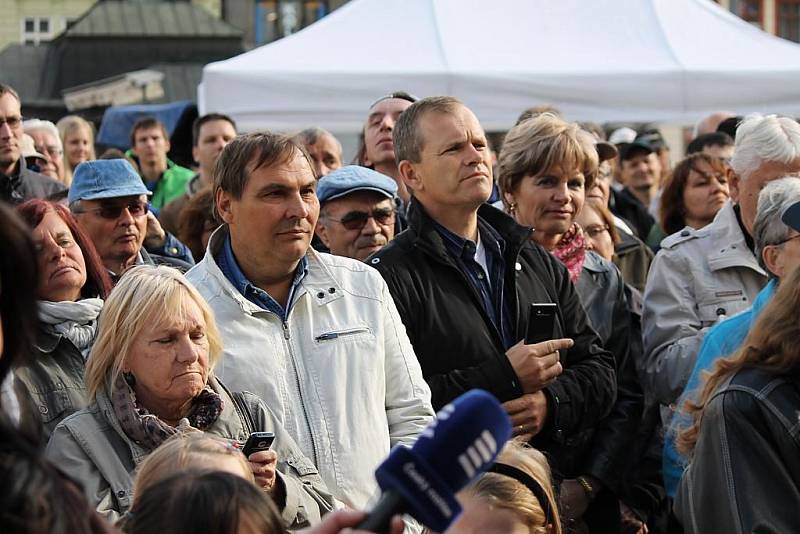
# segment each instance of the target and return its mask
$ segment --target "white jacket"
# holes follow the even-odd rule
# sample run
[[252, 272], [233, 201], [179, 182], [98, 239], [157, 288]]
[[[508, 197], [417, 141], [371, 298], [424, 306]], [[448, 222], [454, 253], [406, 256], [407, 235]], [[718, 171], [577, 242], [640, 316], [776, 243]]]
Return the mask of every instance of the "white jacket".
[[315, 462], [326, 485], [337, 498], [357, 508], [362, 508], [377, 489], [373, 471], [397, 443], [412, 444], [433, 417], [429, 389], [385, 282], [376, 270], [356, 260], [308, 251], [309, 270], [295, 294], [286, 325], [275, 315], [247, 300], [230, 282], [216, 264], [215, 256], [222, 248], [227, 232], [227, 225], [213, 233], [204, 259], [186, 274], [212, 307], [223, 340], [224, 356], [214, 373], [233, 390], [253, 392], [262, 398], [297, 442], [306, 456]]

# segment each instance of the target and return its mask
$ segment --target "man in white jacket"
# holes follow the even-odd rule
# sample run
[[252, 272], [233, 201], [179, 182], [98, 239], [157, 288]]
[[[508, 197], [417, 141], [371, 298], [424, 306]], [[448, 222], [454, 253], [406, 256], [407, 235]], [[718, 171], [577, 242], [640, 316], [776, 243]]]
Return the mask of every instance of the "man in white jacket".
[[305, 454], [315, 462], [326, 484], [337, 498], [355, 507], [363, 507], [376, 488], [373, 472], [394, 444], [411, 444], [434, 416], [428, 388], [393, 301], [381, 276], [371, 267], [351, 259], [318, 253], [309, 247], [319, 212], [315, 177], [307, 154], [287, 137], [269, 133], [243, 135], [226, 146], [216, 166], [214, 176], [215, 210], [225, 224], [212, 235], [204, 260], [186, 274], [213, 308], [224, 341], [225, 355], [216, 373], [230, 388], [259, 394], [297, 441]]

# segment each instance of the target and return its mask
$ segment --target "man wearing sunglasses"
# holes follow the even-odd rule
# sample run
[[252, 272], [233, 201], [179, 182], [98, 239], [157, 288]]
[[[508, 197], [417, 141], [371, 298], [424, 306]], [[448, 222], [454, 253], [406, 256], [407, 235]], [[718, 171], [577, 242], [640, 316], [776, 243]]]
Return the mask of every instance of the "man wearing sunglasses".
[[395, 200], [397, 192], [396, 182], [390, 178], [368, 168], [352, 165], [336, 170], [319, 180], [317, 192], [320, 204], [320, 217], [317, 224], [316, 232], [331, 254], [353, 258], [362, 261], [385, 246], [394, 236], [395, 220]]
[[20, 98], [14, 89], [7, 85], [0, 83], [0, 201], [19, 203], [34, 198], [48, 198], [65, 190], [64, 186], [56, 180], [29, 169], [26, 164], [25, 158], [21, 155], [20, 148], [23, 132]]
[[147, 228], [148, 198], [151, 194], [129, 162], [123, 159], [89, 161], [82, 163], [76, 168], [68, 196], [69, 208], [92, 240], [103, 263], [116, 282], [129, 267], [139, 264], [166, 264], [184, 271], [191, 266], [177, 259], [147, 253], [143, 246]]

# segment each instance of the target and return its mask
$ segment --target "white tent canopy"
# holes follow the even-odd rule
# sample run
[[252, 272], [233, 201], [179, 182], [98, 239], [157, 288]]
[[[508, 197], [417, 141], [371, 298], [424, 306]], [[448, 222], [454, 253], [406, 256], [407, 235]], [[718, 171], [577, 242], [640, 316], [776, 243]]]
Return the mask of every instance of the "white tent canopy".
[[243, 130], [266, 128], [291, 131], [316, 124], [336, 132], [356, 132], [362, 127], [368, 107], [378, 96], [402, 89], [418, 96], [445, 94], [458, 96], [476, 113], [486, 130], [507, 130], [522, 110], [535, 105], [554, 104], [571, 120], [690, 122], [721, 108], [743, 114], [754, 111], [800, 115], [800, 45], [768, 35], [707, 0], [354, 0], [298, 33], [230, 59], [205, 66], [199, 94], [200, 111], [231, 114]]

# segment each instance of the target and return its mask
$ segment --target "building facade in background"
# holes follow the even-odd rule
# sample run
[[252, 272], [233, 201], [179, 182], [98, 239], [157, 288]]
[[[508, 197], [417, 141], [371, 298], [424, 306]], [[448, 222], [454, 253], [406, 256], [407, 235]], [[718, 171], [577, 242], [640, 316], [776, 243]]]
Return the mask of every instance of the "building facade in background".
[[719, 4], [726, 8], [744, 20], [753, 24], [767, 32], [791, 41], [800, 42], [800, 0], [717, 0]]
[[[99, 0], [0, 0], [3, 15], [0, 19], [0, 50], [11, 44], [36, 45], [49, 42], [66, 29], [95, 4]], [[223, 0], [165, 0], [173, 2], [188, 2], [204, 8], [217, 18], [221, 18], [221, 8]], [[153, 0], [139, 0], [145, 3]]]
[[237, 27], [243, 31], [245, 49], [249, 49], [269, 43], [286, 36], [290, 35], [315, 22], [348, 2], [348, 0], [223, 0], [222, 9], [222, 18], [227, 22]]

